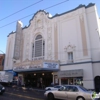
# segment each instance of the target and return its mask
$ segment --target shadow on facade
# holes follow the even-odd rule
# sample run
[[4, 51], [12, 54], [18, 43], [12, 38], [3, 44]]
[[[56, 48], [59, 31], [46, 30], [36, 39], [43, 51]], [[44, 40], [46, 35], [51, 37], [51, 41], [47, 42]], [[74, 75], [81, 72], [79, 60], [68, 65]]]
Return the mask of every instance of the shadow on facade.
[[95, 86], [95, 90], [96, 92], [100, 92], [100, 76], [96, 76], [94, 79]]

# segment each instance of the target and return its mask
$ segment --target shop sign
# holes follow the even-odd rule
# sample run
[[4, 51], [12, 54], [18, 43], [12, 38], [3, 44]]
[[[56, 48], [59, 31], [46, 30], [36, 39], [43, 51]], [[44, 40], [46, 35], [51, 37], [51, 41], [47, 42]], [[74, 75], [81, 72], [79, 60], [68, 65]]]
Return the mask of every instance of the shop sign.
[[58, 77], [82, 77], [83, 75], [83, 69], [76, 69], [78, 70], [73, 70], [61, 71], [58, 72]]
[[43, 64], [43, 68], [54, 69], [59, 69], [59, 64], [58, 63], [54, 63], [44, 62]]

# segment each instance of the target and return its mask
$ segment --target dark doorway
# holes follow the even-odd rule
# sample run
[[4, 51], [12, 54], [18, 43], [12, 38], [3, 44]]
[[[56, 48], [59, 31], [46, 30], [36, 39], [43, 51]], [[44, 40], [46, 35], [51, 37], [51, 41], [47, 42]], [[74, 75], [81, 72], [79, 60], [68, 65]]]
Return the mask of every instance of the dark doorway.
[[95, 90], [96, 92], [100, 92], [100, 76], [96, 76], [94, 79], [95, 85]]
[[52, 72], [33, 72], [31, 73], [25, 73], [24, 76], [25, 86], [33, 87], [42, 88], [42, 85], [45, 87], [49, 86], [52, 82], [53, 81], [53, 77]]

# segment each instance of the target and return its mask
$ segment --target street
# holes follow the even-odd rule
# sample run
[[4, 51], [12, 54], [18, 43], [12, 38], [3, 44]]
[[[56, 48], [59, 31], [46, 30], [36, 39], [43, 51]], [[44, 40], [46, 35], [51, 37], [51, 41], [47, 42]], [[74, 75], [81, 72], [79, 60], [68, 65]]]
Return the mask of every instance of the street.
[[23, 89], [16, 87], [17, 88], [10, 87], [6, 87], [6, 90], [4, 94], [2, 95], [0, 95], [0, 100], [45, 100], [44, 96], [44, 92], [43, 91], [31, 90], [27, 90], [23, 88]]
[[[0, 95], [0, 100], [47, 100], [44, 96], [44, 90], [33, 89], [32, 91], [32, 89], [28, 89], [16, 87], [6, 87], [6, 90], [4, 94], [2, 95]], [[95, 99], [98, 100], [100, 99]], [[58, 100], [57, 98], [56, 100]]]

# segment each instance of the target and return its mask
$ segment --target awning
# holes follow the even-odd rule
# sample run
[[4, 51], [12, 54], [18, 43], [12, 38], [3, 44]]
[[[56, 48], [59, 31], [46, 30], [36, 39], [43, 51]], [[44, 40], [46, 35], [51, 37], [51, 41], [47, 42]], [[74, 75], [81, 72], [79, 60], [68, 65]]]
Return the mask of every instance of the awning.
[[42, 68], [38, 68], [36, 69], [28, 69], [24, 70], [26, 69], [20, 70], [13, 70], [16, 72], [30, 72], [43, 71], [59, 71], [59, 69], [52, 69]]
[[12, 70], [4, 70], [7, 72], [13, 73], [14, 76], [17, 76], [18, 74], [18, 73]]
[[83, 77], [83, 69], [74, 69], [76, 70], [71, 70], [59, 71], [58, 73], [58, 77]]

